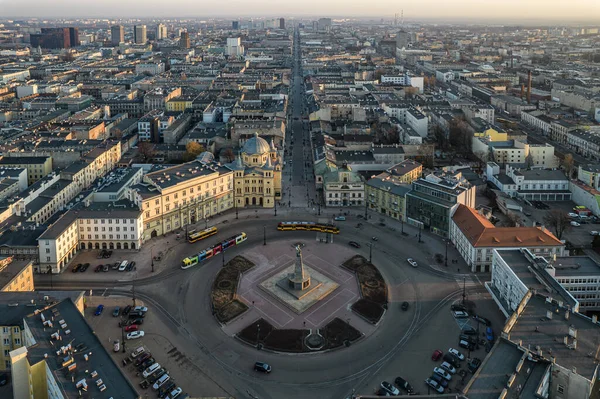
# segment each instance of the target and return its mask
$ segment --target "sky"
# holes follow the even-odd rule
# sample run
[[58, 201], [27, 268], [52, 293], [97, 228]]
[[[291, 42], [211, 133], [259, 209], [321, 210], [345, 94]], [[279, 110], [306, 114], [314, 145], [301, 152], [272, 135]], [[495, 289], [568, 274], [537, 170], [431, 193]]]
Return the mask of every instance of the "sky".
[[287, 17], [297, 16], [314, 17], [320, 16], [339, 17], [379, 17], [393, 18], [394, 13], [400, 13], [403, 9], [406, 21], [425, 19], [453, 20], [457, 19], [486, 20], [496, 20], [508, 23], [523, 20], [536, 20], [558, 23], [563, 22], [600, 22], [600, 0], [416, 0], [359, 0], [227, 0], [222, 2], [203, 0], [0, 0], [0, 17], [44, 17], [48, 18], [63, 17], [137, 17], [141, 18], [152, 17], [162, 18], [173, 17], [225, 17], [230, 18], [260, 16]]

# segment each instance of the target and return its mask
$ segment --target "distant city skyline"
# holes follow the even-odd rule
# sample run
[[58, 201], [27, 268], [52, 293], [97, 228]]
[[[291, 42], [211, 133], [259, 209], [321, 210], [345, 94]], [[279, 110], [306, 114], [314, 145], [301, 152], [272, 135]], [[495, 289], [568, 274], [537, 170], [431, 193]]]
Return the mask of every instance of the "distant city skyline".
[[488, 0], [455, 0], [451, 2], [443, 0], [406, 0], [402, 2], [383, 0], [375, 2], [332, 0], [325, 2], [314, 0], [306, 0], [302, 2], [278, 3], [275, 7], [271, 0], [258, 0], [250, 1], [234, 0], [222, 3], [188, 0], [105, 0], [101, 1], [83, 0], [24, 0], [0, 0], [0, 17], [44, 17], [48, 18], [67, 17], [100, 17], [111, 18], [115, 17], [164, 18], [172, 17], [191, 18], [230, 17], [289, 16], [308, 17], [312, 16], [392, 18], [394, 14], [404, 11], [405, 20], [423, 19], [450, 20], [495, 20], [507, 23], [523, 21], [582, 22], [593, 22], [600, 19], [600, 0], [574, 0], [567, 2], [556, 0], [506, 0], [499, 2]]

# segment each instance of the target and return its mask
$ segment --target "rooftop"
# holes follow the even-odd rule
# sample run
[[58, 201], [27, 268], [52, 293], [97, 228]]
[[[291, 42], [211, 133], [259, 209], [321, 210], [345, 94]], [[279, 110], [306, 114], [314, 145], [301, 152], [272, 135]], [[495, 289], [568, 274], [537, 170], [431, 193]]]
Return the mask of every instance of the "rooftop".
[[551, 263], [555, 269], [555, 277], [574, 276], [594, 276], [600, 274], [600, 267], [590, 256], [567, 256], [563, 257], [557, 257], [555, 261]]
[[33, 262], [29, 260], [11, 260], [4, 257], [0, 257], [0, 262], [5, 261], [9, 261], [4, 268], [0, 267], [0, 289], [6, 286], [29, 265]]
[[157, 171], [149, 173], [145, 176], [152, 181], [157, 186], [163, 188], [170, 187], [193, 178], [210, 175], [216, 173], [220, 175], [226, 174], [231, 172], [232, 170], [218, 163], [205, 164], [196, 160]]

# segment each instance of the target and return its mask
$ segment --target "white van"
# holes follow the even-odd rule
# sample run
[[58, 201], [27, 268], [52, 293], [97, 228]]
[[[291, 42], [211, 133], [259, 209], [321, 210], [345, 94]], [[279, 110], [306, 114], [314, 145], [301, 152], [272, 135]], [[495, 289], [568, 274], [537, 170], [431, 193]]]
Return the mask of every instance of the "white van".
[[168, 381], [170, 380], [170, 376], [167, 374], [165, 374], [162, 376], [154, 383], [153, 388], [155, 390], [157, 390]]
[[127, 260], [123, 260], [118, 269], [119, 272], [125, 271], [128, 264], [128, 261]]
[[146, 378], [151, 375], [155, 372], [161, 367], [159, 363], [154, 363], [146, 369], [143, 373], [143, 377]]
[[145, 348], [142, 346], [140, 346], [131, 353], [131, 357], [134, 358], [135, 358], [145, 352]]

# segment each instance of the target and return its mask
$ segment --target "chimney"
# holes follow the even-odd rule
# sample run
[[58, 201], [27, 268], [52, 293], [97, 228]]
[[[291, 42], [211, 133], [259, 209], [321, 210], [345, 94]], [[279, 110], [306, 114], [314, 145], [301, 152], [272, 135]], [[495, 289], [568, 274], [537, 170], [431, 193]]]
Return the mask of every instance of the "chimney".
[[531, 95], [532, 77], [531, 70], [529, 70], [528, 73], [528, 83], [527, 96], [527, 100], [528, 104], [531, 104]]

